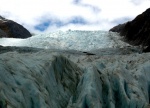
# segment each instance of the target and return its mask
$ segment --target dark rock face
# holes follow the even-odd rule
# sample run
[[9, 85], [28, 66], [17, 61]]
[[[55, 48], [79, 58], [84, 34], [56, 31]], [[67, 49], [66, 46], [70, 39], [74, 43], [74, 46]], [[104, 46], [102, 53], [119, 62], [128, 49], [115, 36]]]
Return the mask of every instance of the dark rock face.
[[120, 33], [124, 28], [126, 24], [125, 22], [124, 24], [120, 24], [110, 29], [109, 31], [115, 32], [119, 32]]
[[0, 29], [0, 37], [8, 37], [8, 36], [4, 31]]
[[4, 37], [19, 38], [26, 38], [31, 37], [31, 36], [30, 32], [21, 25], [11, 20], [8, 20], [0, 16], [0, 37]]
[[110, 30], [110, 31], [115, 32], [121, 33], [119, 34], [126, 37], [125, 38], [126, 40], [134, 45], [150, 46], [150, 8], [146, 10], [146, 11], [139, 15], [133, 20], [124, 24], [119, 25], [111, 29]]

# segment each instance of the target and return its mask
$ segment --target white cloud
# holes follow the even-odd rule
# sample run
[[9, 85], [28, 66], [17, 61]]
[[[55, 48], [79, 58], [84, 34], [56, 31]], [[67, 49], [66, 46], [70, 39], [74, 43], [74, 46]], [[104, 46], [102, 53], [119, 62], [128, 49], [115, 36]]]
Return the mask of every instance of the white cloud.
[[64, 26], [58, 27], [55, 25], [51, 26], [44, 31], [46, 32], [55, 31], [60, 29], [64, 30], [65, 29], [76, 29], [95, 30], [93, 29], [100, 30], [108, 30], [114, 25], [113, 21], [117, 19], [124, 18], [128, 18], [132, 19], [136, 16], [144, 11], [148, 8], [149, 8], [150, 0], [75, 0], [79, 2], [74, 3], [73, 0], [1, 0], [0, 5], [0, 15], [13, 20], [19, 23], [24, 25], [27, 29], [33, 32], [39, 33], [40, 31], [36, 30], [34, 27], [39, 24], [49, 19], [58, 20], [61, 22], [65, 23], [69, 21], [72, 17], [80, 16], [88, 22], [89, 23], [85, 25], [79, 24], [68, 24]]

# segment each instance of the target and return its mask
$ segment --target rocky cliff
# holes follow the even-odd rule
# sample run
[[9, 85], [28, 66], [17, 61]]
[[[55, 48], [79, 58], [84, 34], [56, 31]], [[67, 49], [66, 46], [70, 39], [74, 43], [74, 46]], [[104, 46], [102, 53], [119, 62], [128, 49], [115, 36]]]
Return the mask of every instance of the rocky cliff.
[[141, 46], [146, 47], [148, 48], [144, 50], [146, 51], [150, 51], [150, 8], [146, 10], [146, 11], [139, 15], [133, 20], [120, 25], [116, 26], [109, 30], [111, 31], [120, 33], [120, 35], [124, 36], [126, 40], [130, 43], [134, 45], [143, 45]]
[[145, 53], [141, 54], [136, 49], [127, 47], [125, 48], [112, 48], [96, 50], [91, 52], [85, 52], [69, 50], [58, 50], [42, 49], [23, 47], [2, 47], [1, 45], [0, 50], [0, 107], [3, 108], [148, 108], [150, 101], [150, 60], [150, 53]]
[[6, 19], [0, 16], [0, 37], [4, 37], [17, 38], [26, 38], [31, 37], [31, 35], [29, 31], [21, 25], [11, 20]]

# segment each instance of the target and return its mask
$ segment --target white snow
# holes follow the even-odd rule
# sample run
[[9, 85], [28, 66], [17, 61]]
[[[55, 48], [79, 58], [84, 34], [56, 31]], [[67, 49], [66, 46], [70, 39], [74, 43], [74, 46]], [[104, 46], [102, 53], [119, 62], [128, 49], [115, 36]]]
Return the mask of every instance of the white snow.
[[116, 33], [104, 31], [73, 31], [69, 30], [67, 31], [61, 31], [55, 32], [53, 33], [36, 35], [32, 37], [25, 39], [4, 38], [1, 38], [0, 41], [0, 45], [5, 46], [24, 46], [40, 48], [51, 49], [71, 49], [76, 50], [87, 51], [96, 49], [105, 48], [120, 47], [129, 46], [128, 44], [122, 41], [121, 42], [121, 37]]

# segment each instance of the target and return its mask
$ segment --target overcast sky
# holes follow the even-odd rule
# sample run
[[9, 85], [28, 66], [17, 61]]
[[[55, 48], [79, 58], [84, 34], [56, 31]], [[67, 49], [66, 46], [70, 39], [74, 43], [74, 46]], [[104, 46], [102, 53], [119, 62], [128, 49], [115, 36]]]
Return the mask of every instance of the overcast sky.
[[22, 25], [30, 31], [30, 32], [35, 33], [39, 33], [50, 32], [60, 30], [69, 30], [67, 29], [76, 30], [108, 30], [115, 25], [131, 20], [136, 16], [146, 10], [150, 5], [150, 0], [0, 0], [0, 15], [4, 16], [4, 17], [15, 21]]

